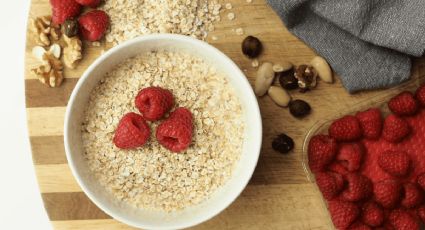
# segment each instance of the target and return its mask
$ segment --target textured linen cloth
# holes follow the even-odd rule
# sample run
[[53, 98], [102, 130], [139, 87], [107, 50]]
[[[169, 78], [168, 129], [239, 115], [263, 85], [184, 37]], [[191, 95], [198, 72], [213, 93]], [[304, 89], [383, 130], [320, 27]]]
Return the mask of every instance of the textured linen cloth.
[[290, 31], [306, 43], [327, 60], [334, 70], [341, 78], [344, 86], [350, 92], [369, 89], [387, 88], [409, 79], [411, 66], [410, 56], [422, 56], [425, 46], [425, 0], [267, 0], [271, 7], [276, 11]]

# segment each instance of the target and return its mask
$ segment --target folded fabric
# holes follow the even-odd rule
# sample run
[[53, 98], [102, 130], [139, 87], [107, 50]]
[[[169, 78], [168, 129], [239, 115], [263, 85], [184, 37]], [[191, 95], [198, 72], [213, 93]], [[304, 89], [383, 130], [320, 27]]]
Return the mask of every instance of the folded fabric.
[[425, 1], [383, 0], [268, 0], [268, 2], [281, 18], [289, 30], [310, 46], [320, 55], [327, 59], [334, 70], [341, 78], [343, 84], [350, 93], [362, 90], [384, 88], [398, 84], [409, 79], [411, 66], [410, 55], [419, 56], [423, 54], [425, 47]]

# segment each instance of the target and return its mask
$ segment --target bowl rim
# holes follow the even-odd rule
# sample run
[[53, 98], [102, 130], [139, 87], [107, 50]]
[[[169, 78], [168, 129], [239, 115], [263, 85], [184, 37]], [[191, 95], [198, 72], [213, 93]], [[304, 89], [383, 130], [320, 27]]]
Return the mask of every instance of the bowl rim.
[[245, 77], [239, 77], [240, 83], [244, 85], [243, 88], [247, 88], [248, 94], [243, 97], [249, 97], [248, 100], [252, 100], [252, 108], [256, 114], [252, 116], [257, 122], [249, 125], [258, 133], [255, 148], [248, 151], [256, 156], [251, 168], [244, 170], [247, 179], [236, 188], [235, 196], [222, 202], [219, 208], [210, 213], [192, 221], [179, 225], [177, 224], [172, 227], [178, 229], [186, 228], [194, 226], [204, 222], [216, 216], [224, 210], [237, 199], [248, 184], [251, 179], [259, 160], [262, 145], [263, 129], [261, 114], [258, 102], [253, 90], [248, 80], [245, 75], [237, 65], [227, 56], [217, 48], [205, 42], [188, 36], [175, 34], [152, 34], [140, 36], [124, 42], [111, 48], [103, 54], [96, 58], [83, 73], [78, 81], [71, 94], [66, 109], [64, 123], [64, 145], [67, 162], [76, 181], [83, 191], [94, 204], [111, 217], [123, 223], [137, 228], [158, 229], [168, 229], [168, 228], [156, 226], [131, 220], [122, 215], [116, 214], [116, 212], [103, 205], [103, 203], [84, 185], [83, 180], [79, 175], [78, 170], [75, 165], [68, 141], [69, 137], [70, 123], [70, 115], [74, 105], [77, 96], [82, 86], [90, 76], [94, 69], [109, 57], [123, 49], [136, 43], [144, 42], [152, 40], [168, 40], [189, 43], [193, 44], [196, 48], [206, 48], [213, 52], [225, 60], [239, 75]]

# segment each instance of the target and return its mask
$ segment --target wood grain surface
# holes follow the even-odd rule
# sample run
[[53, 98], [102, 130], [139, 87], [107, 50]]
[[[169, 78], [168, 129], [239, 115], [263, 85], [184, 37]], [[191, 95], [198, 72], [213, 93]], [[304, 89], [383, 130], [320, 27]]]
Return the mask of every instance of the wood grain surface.
[[[278, 107], [266, 96], [259, 99], [264, 129], [263, 145], [258, 165], [249, 184], [238, 199], [228, 208], [216, 217], [192, 229], [329, 229], [329, 217], [321, 201], [320, 195], [308, 180], [303, 168], [302, 144], [306, 134], [315, 123], [325, 119], [329, 119], [377, 96], [389, 96], [425, 81], [425, 59], [416, 59], [414, 63], [411, 80], [403, 85], [386, 90], [365, 92], [352, 95], [348, 94], [337, 79], [336, 83], [331, 85], [320, 83], [317, 89], [304, 94], [291, 92], [293, 98], [306, 100], [313, 107], [313, 113], [305, 119], [299, 120], [291, 116], [288, 110]], [[32, 35], [29, 31], [27, 37], [25, 78], [27, 117], [34, 165], [46, 210], [55, 229], [133, 229], [109, 217], [93, 204], [82, 191], [73, 177], [67, 164], [63, 143], [63, 128], [64, 114], [68, 99], [81, 74], [104, 50], [111, 48], [111, 44], [104, 44], [100, 47], [94, 47], [89, 44], [84, 44], [84, 59], [76, 70], [65, 70], [66, 80], [60, 88], [46, 88], [28, 71], [38, 63], [31, 55], [31, 49], [35, 45]], [[221, 2], [231, 2], [236, 18], [230, 22], [225, 15], [229, 10], [222, 12], [222, 21], [216, 24], [216, 31], [209, 34], [219, 37], [217, 41], [208, 40], [208, 42], [227, 54], [246, 74], [252, 84], [257, 70], [251, 66], [251, 62], [241, 54], [240, 47], [241, 42], [246, 35], [256, 35], [263, 43], [265, 50], [259, 61], [277, 62], [287, 60], [297, 64], [306, 63], [315, 55], [314, 51], [288, 32], [277, 16], [264, 0], [254, 0], [250, 5], [244, 0], [227, 0]], [[296, 145], [295, 150], [286, 156], [272, 151], [271, 142], [274, 136], [283, 132], [294, 138]], [[29, 18], [50, 14], [49, 0], [32, 0]], [[245, 36], [237, 36], [233, 30], [239, 27], [244, 28]]]

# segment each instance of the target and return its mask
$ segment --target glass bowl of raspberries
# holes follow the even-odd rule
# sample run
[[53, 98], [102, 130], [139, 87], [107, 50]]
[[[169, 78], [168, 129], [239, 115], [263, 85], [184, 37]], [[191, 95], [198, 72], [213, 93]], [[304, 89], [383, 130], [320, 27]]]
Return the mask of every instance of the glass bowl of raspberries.
[[397, 92], [390, 96], [373, 98], [360, 104], [355, 109], [337, 114], [334, 118], [316, 123], [307, 134], [303, 147], [304, 157], [304, 167], [309, 178], [323, 199], [323, 212], [329, 213], [329, 228], [344, 229], [419, 229], [425, 221], [425, 87], [425, 83], [410, 82], [402, 92]]
[[[259, 157], [262, 139], [262, 123], [258, 102], [246, 77], [236, 64], [219, 50], [204, 42], [187, 36], [166, 34], [158, 34], [139, 37], [116, 46], [104, 53], [87, 68], [72, 93], [66, 110], [64, 128], [64, 142], [67, 159], [73, 175], [87, 196], [101, 209], [115, 219], [132, 226], [147, 229], [182, 229], [199, 224], [215, 216], [231, 204], [245, 188], [253, 173]], [[140, 64], [149, 61], [137, 56], [144, 53], [157, 59], [143, 66], [143, 71], [139, 71]], [[200, 73], [199, 79], [191, 81], [191, 73]], [[208, 106], [209, 110], [202, 111], [203, 106]], [[160, 82], [170, 78], [173, 82]], [[128, 76], [119, 76], [124, 71]], [[152, 66], [158, 67], [153, 72]]]

